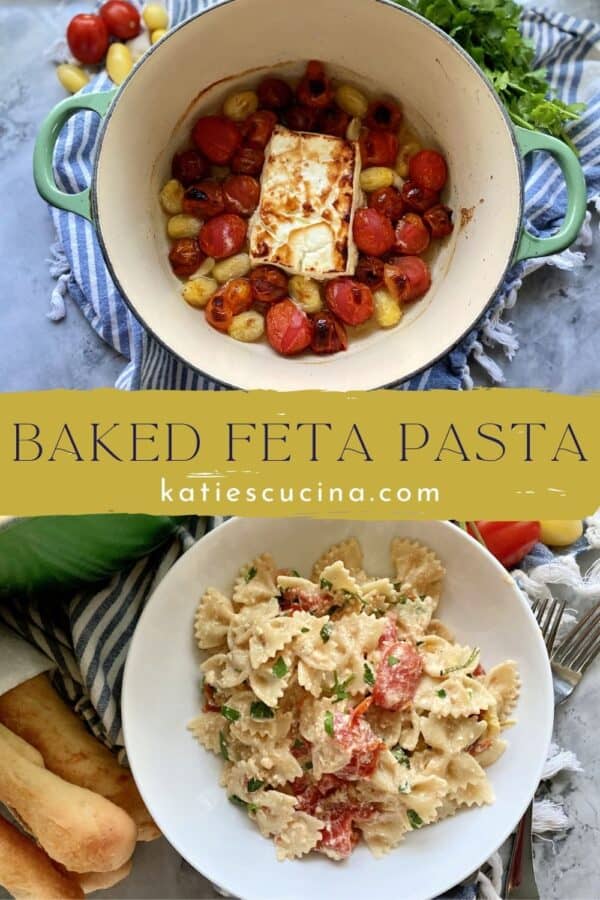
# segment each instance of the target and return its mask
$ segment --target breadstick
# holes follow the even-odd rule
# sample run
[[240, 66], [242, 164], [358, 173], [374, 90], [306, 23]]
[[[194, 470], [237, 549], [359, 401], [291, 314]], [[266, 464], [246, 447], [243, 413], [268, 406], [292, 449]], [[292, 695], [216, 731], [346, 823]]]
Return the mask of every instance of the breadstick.
[[37, 749], [13, 732], [8, 729], [4, 725], [0, 724], [0, 735], [13, 746], [15, 750], [28, 759], [34, 764], [43, 767], [44, 761], [42, 756]]
[[88, 732], [83, 723], [61, 699], [52, 686], [46, 675], [42, 674], [0, 696], [0, 721], [6, 726], [40, 751], [47, 768], [67, 781], [99, 793], [125, 810], [138, 825], [138, 840], [146, 841], [156, 839], [160, 834], [145, 806], [129, 771], [122, 767], [114, 755]]
[[112, 872], [100, 873], [84, 873], [76, 875], [79, 884], [85, 894], [91, 893], [98, 890], [104, 890], [112, 887], [126, 878], [130, 874], [132, 867], [132, 860], [130, 860], [118, 869]]
[[51, 858], [70, 871], [83, 873], [112, 871], [123, 865], [132, 856], [136, 839], [136, 826], [132, 819], [121, 809], [98, 794], [71, 784], [45, 769], [34, 764], [17, 752], [12, 744], [0, 734], [0, 801], [12, 810]]
[[67, 898], [83, 898], [84, 894], [79, 882], [71, 874], [60, 871], [44, 851], [15, 827], [0, 816], [0, 884], [17, 900], [67, 900]]

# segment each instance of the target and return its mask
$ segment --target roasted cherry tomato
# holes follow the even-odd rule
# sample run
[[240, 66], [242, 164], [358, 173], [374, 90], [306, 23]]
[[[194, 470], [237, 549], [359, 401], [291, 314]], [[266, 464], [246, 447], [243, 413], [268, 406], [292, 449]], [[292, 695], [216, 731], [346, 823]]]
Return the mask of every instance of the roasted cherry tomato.
[[224, 116], [212, 115], [199, 118], [192, 131], [193, 141], [210, 162], [219, 165], [225, 165], [231, 161], [242, 140], [242, 135], [237, 125], [230, 119]]
[[174, 273], [179, 277], [189, 277], [197, 270], [204, 258], [196, 238], [183, 238], [175, 241], [172, 245], [169, 254], [169, 259]]
[[377, 667], [373, 696], [375, 705], [388, 710], [399, 710], [412, 701], [422, 672], [423, 664], [421, 657], [413, 645], [407, 641], [400, 641], [386, 646], [384, 654]]
[[339, 352], [347, 349], [348, 342], [347, 335], [344, 325], [331, 313], [324, 311], [320, 311], [312, 316], [313, 326], [313, 334], [310, 346], [314, 353], [321, 354], [329, 354]]
[[373, 291], [379, 288], [383, 285], [384, 269], [384, 264], [382, 260], [376, 257], [370, 256], [361, 256], [358, 263], [355, 274], [356, 279], [366, 285]]
[[312, 59], [307, 65], [306, 71], [297, 88], [296, 93], [298, 100], [301, 105], [316, 109], [324, 109], [330, 104], [333, 98], [333, 91], [330, 80], [327, 76], [323, 64], [320, 62]]
[[320, 113], [317, 120], [317, 124], [319, 132], [341, 138], [345, 137], [347, 128], [350, 121], [350, 116], [338, 107], [329, 107]]
[[269, 343], [279, 353], [283, 355], [293, 355], [303, 351], [310, 345], [312, 337], [312, 323], [306, 315], [289, 297], [270, 306], [266, 316], [266, 332]]
[[334, 595], [326, 591], [306, 591], [296, 587], [288, 588], [282, 590], [279, 598], [279, 606], [282, 612], [290, 612], [293, 614], [295, 611], [302, 610], [309, 612], [317, 616], [325, 615], [327, 611], [332, 605], [334, 601]]
[[247, 225], [246, 221], [238, 215], [225, 213], [207, 220], [201, 228], [198, 239], [201, 250], [208, 256], [219, 259], [228, 257], [241, 251], [246, 239]]
[[233, 314], [236, 315], [250, 308], [253, 301], [252, 287], [248, 278], [234, 278], [228, 282], [222, 289], [225, 299]]
[[392, 132], [380, 130], [370, 130], [360, 135], [359, 139], [361, 158], [362, 167], [379, 166], [389, 167], [394, 165], [398, 151], [398, 139]]
[[108, 48], [109, 38], [109, 33], [105, 23], [99, 15], [91, 14], [78, 14], [72, 18], [68, 26], [66, 35], [69, 48], [74, 57], [79, 61], [85, 64], [97, 64], [103, 60]]
[[172, 175], [186, 187], [197, 182], [202, 180], [208, 172], [208, 165], [206, 161], [197, 150], [191, 149], [175, 154], [172, 161]]
[[403, 201], [409, 208], [418, 212], [422, 213], [439, 203], [439, 196], [438, 192], [420, 186], [409, 180], [404, 183], [401, 193]]
[[[504, 567], [511, 568], [517, 565], [533, 548], [540, 538], [540, 521], [483, 521], [479, 520], [474, 523], [483, 541], [488, 549]], [[468, 528], [471, 534], [476, 535], [472, 524], [468, 522]]]
[[209, 300], [205, 308], [205, 316], [209, 324], [218, 331], [227, 332], [231, 324], [234, 315], [232, 310], [224, 295], [224, 291], [222, 290], [212, 296]]
[[402, 111], [399, 105], [393, 101], [380, 99], [370, 103], [365, 121], [365, 125], [370, 129], [376, 129], [387, 130], [396, 132], [400, 126], [403, 116]]
[[257, 93], [259, 101], [259, 105], [268, 109], [278, 110], [287, 107], [292, 101], [292, 91], [290, 87], [284, 80], [273, 77], [267, 77], [260, 82], [257, 89]]
[[353, 226], [353, 234], [356, 245], [361, 252], [371, 256], [381, 256], [392, 248], [394, 241], [394, 232], [393, 227], [389, 219], [373, 208], [360, 208], [355, 214]]
[[406, 213], [397, 223], [395, 229], [395, 236], [394, 251], [408, 255], [417, 255], [423, 253], [427, 248], [430, 242], [430, 233], [420, 216], [415, 213]]
[[231, 165], [232, 170], [237, 174], [254, 175], [258, 175], [261, 171], [264, 164], [264, 153], [261, 149], [250, 147], [241, 147], [234, 155]]
[[366, 321], [372, 316], [374, 308], [373, 296], [367, 285], [349, 277], [345, 276], [328, 281], [325, 291], [326, 302], [332, 312], [344, 322], [350, 325], [357, 325]]
[[284, 116], [284, 120], [287, 127], [295, 131], [308, 132], [314, 132], [317, 126], [318, 110], [316, 109], [298, 105], [294, 105], [285, 111]]
[[246, 146], [264, 150], [270, 139], [274, 128], [277, 123], [277, 116], [272, 111], [266, 110], [258, 110], [246, 118], [242, 125], [242, 132]]
[[224, 193], [221, 184], [214, 180], [208, 179], [189, 186], [185, 191], [182, 204], [183, 212], [201, 218], [209, 218], [221, 214], [225, 209]]
[[347, 713], [335, 712], [333, 718], [334, 740], [352, 754], [350, 760], [344, 768], [335, 772], [336, 777], [344, 781], [354, 781], [370, 777], [376, 768], [381, 750], [385, 748], [385, 744], [375, 734], [367, 721], [359, 717], [353, 717]]
[[109, 0], [101, 6], [99, 13], [105, 24], [110, 34], [122, 41], [129, 40], [136, 37], [140, 32], [140, 16], [138, 11], [133, 4], [124, 0]]
[[430, 208], [423, 214], [423, 218], [429, 229], [433, 238], [441, 238], [450, 234], [453, 230], [452, 211], [449, 207], [440, 204]]
[[438, 192], [442, 190], [446, 182], [448, 173], [446, 162], [443, 156], [436, 151], [425, 149], [418, 152], [409, 159], [409, 178], [420, 187], [429, 190]]
[[258, 302], [267, 303], [271, 303], [286, 297], [288, 290], [288, 279], [284, 272], [274, 266], [266, 265], [262, 265], [253, 269], [250, 275], [254, 298]]
[[258, 205], [260, 193], [260, 187], [258, 181], [249, 175], [235, 174], [227, 177], [223, 183], [222, 187], [224, 198], [226, 211], [245, 216], [250, 215]]
[[377, 189], [368, 196], [368, 206], [376, 210], [390, 219], [394, 224], [403, 214], [405, 207], [400, 191], [392, 186]]
[[431, 285], [431, 278], [429, 270], [425, 262], [418, 256], [397, 257], [393, 262], [386, 263], [384, 267], [384, 281], [388, 290], [399, 303], [409, 302], [417, 299], [425, 294]]

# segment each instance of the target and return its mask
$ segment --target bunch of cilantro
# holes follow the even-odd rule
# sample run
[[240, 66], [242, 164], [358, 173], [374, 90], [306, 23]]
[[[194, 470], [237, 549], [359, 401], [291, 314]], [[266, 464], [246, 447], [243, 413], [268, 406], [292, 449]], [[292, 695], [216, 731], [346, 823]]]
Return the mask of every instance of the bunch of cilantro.
[[513, 0], [395, 0], [398, 4], [420, 14], [448, 33], [471, 55], [491, 81], [514, 122], [522, 127], [544, 131], [572, 145], [564, 126], [578, 118], [585, 108], [585, 104], [566, 104], [552, 94], [544, 69], [534, 69], [535, 53], [532, 43], [524, 38], [519, 30], [521, 7]]

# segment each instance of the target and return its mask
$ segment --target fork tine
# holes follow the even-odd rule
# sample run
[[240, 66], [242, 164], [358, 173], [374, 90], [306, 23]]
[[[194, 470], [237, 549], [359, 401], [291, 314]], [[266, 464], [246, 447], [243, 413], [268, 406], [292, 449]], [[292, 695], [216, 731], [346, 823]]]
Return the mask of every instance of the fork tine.
[[531, 609], [534, 616], [537, 614], [537, 610], [539, 605], [539, 599], [535, 599], [532, 603], [531, 605]]
[[555, 600], [550, 611], [548, 618], [548, 632], [545, 637], [546, 645], [549, 654], [551, 656], [557, 634], [566, 606], [566, 599], [561, 600]]
[[600, 615], [590, 620], [589, 626], [586, 630], [582, 639], [567, 657], [569, 667], [578, 670], [581, 668], [581, 660], [585, 659], [590, 649], [595, 643], [600, 634]]
[[578, 655], [581, 649], [582, 641], [586, 642], [589, 635], [592, 631], [595, 635], [596, 620], [600, 618], [600, 603], [587, 612], [559, 646], [555, 654], [556, 661], [563, 665], [570, 667], [570, 661]]
[[580, 669], [582, 675], [587, 668], [593, 661], [600, 652], [600, 636], [598, 636], [595, 643], [590, 647], [586, 655], [582, 660], [580, 664]]
[[542, 600], [541, 600], [536, 613], [536, 618], [539, 625], [543, 633], [542, 623], [545, 611], [548, 604], [548, 598], [546, 597]]

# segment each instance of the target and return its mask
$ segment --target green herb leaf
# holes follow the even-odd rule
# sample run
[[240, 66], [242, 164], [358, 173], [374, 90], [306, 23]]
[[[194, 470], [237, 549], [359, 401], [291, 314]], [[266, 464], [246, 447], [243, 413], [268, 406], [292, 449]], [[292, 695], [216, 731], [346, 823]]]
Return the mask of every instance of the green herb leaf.
[[406, 783], [399, 785], [398, 790], [398, 792], [403, 794], [411, 792], [410, 791], [410, 786], [408, 782], [404, 782]]
[[250, 712], [251, 717], [255, 719], [270, 719], [274, 718], [274, 710], [262, 701], [255, 701], [251, 703]]
[[465, 662], [461, 664], [450, 667], [440, 672], [440, 675], [444, 676], [468, 667], [475, 661], [480, 652], [479, 648], [474, 648], [469, 656]]
[[256, 575], [257, 573], [257, 568], [253, 566], [248, 569], [248, 570], [245, 576], [245, 582], [247, 583], [253, 579]]
[[396, 745], [391, 751], [392, 754], [398, 763], [410, 769], [410, 759], [408, 755], [404, 749], [400, 745]]
[[365, 683], [371, 686], [375, 685], [375, 677], [374, 673], [369, 664], [365, 662], [363, 669], [363, 676]]
[[397, 665], [400, 661], [398, 658], [393, 655], [390, 655], [387, 660], [387, 662], [388, 666], [392, 667]]
[[241, 714], [239, 711], [233, 708], [223, 705], [221, 708], [221, 713], [227, 720], [232, 722], [236, 721], [240, 718]]
[[253, 777], [248, 780], [247, 784], [247, 788], [248, 792], [256, 792], [264, 786], [265, 782], [259, 779]]
[[423, 821], [419, 815], [415, 810], [409, 809], [407, 811], [407, 815], [412, 828], [417, 829], [423, 825]]
[[278, 678], [283, 678], [288, 672], [288, 667], [283, 658], [279, 657], [276, 661], [272, 668], [273, 674]]
[[324, 721], [324, 730], [330, 737], [334, 737], [334, 721], [332, 712], [329, 710], [325, 712]]
[[313, 762], [309, 760], [303, 764], [303, 770], [308, 771], [312, 770], [313, 766]]
[[324, 590], [332, 590], [333, 586], [332, 582], [326, 579], [322, 578], [320, 580], [320, 588]]
[[446, 698], [447, 695], [445, 690], [444, 689], [440, 689], [436, 692], [437, 694], [437, 696], [443, 699]]
[[331, 634], [333, 630], [333, 624], [330, 622], [326, 622], [323, 626], [320, 631], [320, 636], [323, 642], [326, 643], [329, 641]]
[[220, 754], [222, 758], [226, 761], [230, 761], [227, 742], [223, 731], [220, 731], [219, 736], [219, 740]]
[[258, 806], [255, 804], [246, 802], [237, 795], [230, 795], [229, 798], [230, 802], [249, 812], [255, 812], [258, 810]]
[[301, 633], [307, 633], [311, 630], [307, 627], [302, 627], [301, 629]]
[[301, 738], [296, 738], [292, 746], [292, 749], [299, 750], [300, 750], [304, 749], [306, 745], [305, 744], [304, 740], [300, 739]]
[[339, 682], [337, 671], [334, 674], [334, 684], [332, 688], [332, 695], [335, 699], [332, 702], [337, 703], [347, 699], [349, 695], [346, 689], [355, 676], [350, 676], [343, 682]]

